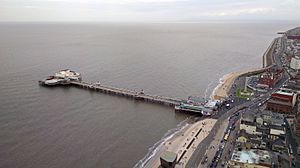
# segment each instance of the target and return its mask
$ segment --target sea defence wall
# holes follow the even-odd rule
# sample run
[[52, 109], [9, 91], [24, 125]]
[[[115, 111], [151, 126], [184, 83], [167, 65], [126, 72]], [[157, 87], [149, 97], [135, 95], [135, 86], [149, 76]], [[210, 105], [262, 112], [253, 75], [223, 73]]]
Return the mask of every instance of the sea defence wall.
[[260, 74], [273, 67], [273, 65], [269, 65], [271, 66], [263, 67], [263, 68], [251, 71], [241, 74], [240, 76], [251, 76], [255, 75]]
[[278, 43], [279, 38], [275, 38], [267, 49], [263, 55], [263, 66], [264, 68], [269, 66], [274, 65], [275, 61], [273, 55], [274, 51], [276, 47], [277, 41]]

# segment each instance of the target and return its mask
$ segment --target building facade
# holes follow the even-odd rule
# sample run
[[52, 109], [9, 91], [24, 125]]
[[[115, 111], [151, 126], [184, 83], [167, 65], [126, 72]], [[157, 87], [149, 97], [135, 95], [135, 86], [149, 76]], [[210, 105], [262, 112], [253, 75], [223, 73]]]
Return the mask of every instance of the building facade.
[[293, 57], [291, 60], [290, 64], [290, 68], [298, 71], [300, 68], [300, 58], [298, 57]]
[[267, 101], [267, 104], [266, 109], [271, 111], [280, 113], [285, 114], [291, 114], [293, 113], [293, 109], [295, 106], [296, 101], [297, 97], [297, 96], [295, 93], [291, 92], [281, 91], [277, 91], [271, 95], [271, 99]]
[[271, 88], [281, 79], [282, 75], [282, 73], [283, 71], [279, 69], [275, 69], [271, 68], [272, 69], [269, 69], [265, 72], [260, 75], [258, 82], [257, 87], [264, 88]]

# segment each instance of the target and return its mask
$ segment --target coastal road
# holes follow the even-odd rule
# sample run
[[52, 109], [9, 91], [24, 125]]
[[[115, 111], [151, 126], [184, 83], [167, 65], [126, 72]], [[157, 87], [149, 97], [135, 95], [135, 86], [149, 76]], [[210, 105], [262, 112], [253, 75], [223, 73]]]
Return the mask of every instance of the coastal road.
[[[248, 101], [244, 103], [240, 105], [236, 106], [229, 110], [220, 117], [219, 118], [215, 125], [212, 129], [211, 132], [202, 142], [195, 150], [192, 156], [188, 162], [186, 166], [186, 167], [191, 168], [197, 167], [200, 163], [203, 158], [204, 160], [205, 153], [207, 152], [203, 152], [211, 149], [208, 149], [208, 147], [214, 145], [214, 140], [219, 138], [215, 138], [216, 135], [218, 137], [224, 135], [224, 131], [217, 131], [220, 130], [222, 128], [227, 128], [228, 124], [228, 123], [224, 125], [228, 119], [229, 117], [230, 116], [236, 112], [244, 108], [246, 108], [252, 104], [252, 102]], [[220, 143], [220, 138], [219, 141]]]
[[[281, 85], [285, 82], [285, 78], [272, 90], [264, 94], [261, 97], [252, 99], [253, 100], [249, 101], [235, 97], [235, 90], [234, 88], [230, 91], [233, 95], [232, 99], [235, 101], [232, 104], [233, 108], [226, 110], [226, 108], [222, 109], [217, 116], [213, 116], [218, 118], [218, 120], [215, 125], [213, 129], [211, 134], [207, 136], [207, 138], [203, 140], [201, 144], [197, 147], [193, 155], [189, 161], [186, 167], [196, 167], [197, 165], [202, 168], [201, 161], [205, 158], [205, 154], [209, 154], [208, 153], [203, 151], [211, 150], [209, 146], [213, 146], [217, 149], [221, 142], [221, 136], [222, 138], [224, 134], [224, 130], [220, 129], [221, 128], [225, 128], [228, 126], [228, 122], [226, 122], [229, 116], [233, 115], [236, 112], [243, 108], [247, 109], [245, 110], [251, 112], [258, 109], [259, 108], [258, 104], [261, 103], [265, 102], [269, 98], [271, 93], [276, 89], [281, 87]], [[238, 86], [244, 85], [243, 77], [240, 77], [237, 82]], [[207, 164], [213, 159], [214, 155], [215, 154], [211, 154], [207, 155], [208, 159], [208, 163]], [[210, 152], [214, 153], [218, 152], [215, 149]], [[225, 151], [225, 155], [227, 150], [228, 153], [228, 149]], [[218, 130], [222, 130], [223, 131], [216, 131]], [[218, 134], [213, 134], [214, 132]], [[223, 123], [227, 123], [227, 125], [225, 124]]]
[[[193, 155], [189, 161], [186, 167], [203, 167], [200, 162], [205, 159], [207, 154], [208, 160], [208, 165], [212, 159], [211, 154], [207, 151], [211, 150], [211, 146], [215, 146], [216, 149], [220, 145], [221, 141], [220, 137], [225, 134], [223, 130], [219, 128], [226, 128], [228, 125], [228, 122], [226, 122], [227, 118], [237, 111], [242, 108], [247, 108], [250, 112], [254, 110], [259, 108], [258, 104], [266, 102], [272, 92], [281, 87], [284, 82], [288, 79], [286, 73], [284, 73], [282, 80], [271, 90], [269, 92], [262, 94], [263, 96], [259, 98], [255, 98], [250, 101], [246, 101], [235, 96], [235, 92], [237, 88], [243, 88], [245, 81], [245, 77], [242, 76], [236, 79], [229, 93], [230, 99], [234, 101], [231, 104], [232, 108], [228, 110], [222, 106], [217, 115], [213, 116], [213, 118], [217, 118], [218, 120], [215, 125], [211, 132], [202, 142], [196, 149]], [[280, 44], [278, 49], [276, 53], [272, 53], [276, 64], [279, 68], [283, 68], [280, 59], [284, 52], [286, 47], [286, 43], [284, 37], [279, 39]], [[224, 154], [228, 153], [233, 144], [229, 143], [228, 147], [224, 149]], [[212, 150], [211, 153], [216, 153], [216, 150]], [[228, 159], [223, 156], [224, 161]], [[231, 140], [235, 137], [230, 136]], [[236, 134], [234, 131], [232, 135]], [[224, 124], [227, 125], [224, 127]]]
[[[218, 164], [217, 167], [221, 167], [220, 168], [224, 166], [226, 161], [230, 159], [233, 152], [233, 150], [235, 146], [236, 141], [238, 132], [239, 130], [239, 120], [241, 115], [237, 115], [239, 116], [234, 116], [232, 119], [235, 126], [232, 130], [228, 139], [226, 143], [225, 141], [225, 146], [223, 150], [222, 155], [221, 155], [219, 163], [221, 163], [222, 164]], [[241, 111], [241, 113], [244, 112], [246, 111]]]
[[222, 128], [213, 133], [215, 136], [212, 142], [211, 142], [209, 146], [207, 146], [207, 150], [206, 150], [204, 158], [201, 161], [200, 165], [197, 167], [201, 168], [205, 167], [209, 167], [210, 163], [211, 163], [214, 156], [218, 149], [218, 147], [224, 135], [224, 133], [228, 124], [228, 120], [225, 120], [225, 122], [223, 122], [220, 128]]
[[[259, 111], [261, 107], [258, 105], [259, 103], [263, 104], [266, 102], [273, 92], [280, 88], [283, 84], [287, 81], [288, 77], [286, 73], [285, 72], [281, 80], [274, 86], [272, 90], [268, 91], [267, 93], [261, 94], [262, 96], [256, 98], [252, 98], [251, 102], [252, 102], [250, 106], [243, 112], [246, 113], [252, 113], [256, 111]], [[225, 145], [221, 159], [220, 163], [224, 163], [230, 159], [230, 157], [232, 154], [236, 140], [238, 131], [238, 126], [237, 124], [235, 130], [231, 133], [228, 141]], [[285, 40], [284, 38], [279, 38], [281, 39], [278, 39], [280, 43], [276, 53], [273, 53], [273, 55], [275, 62], [279, 68], [283, 68], [282, 63], [280, 60], [280, 59], [282, 56], [286, 47]], [[218, 167], [222, 167], [222, 164], [218, 164], [217, 168]]]

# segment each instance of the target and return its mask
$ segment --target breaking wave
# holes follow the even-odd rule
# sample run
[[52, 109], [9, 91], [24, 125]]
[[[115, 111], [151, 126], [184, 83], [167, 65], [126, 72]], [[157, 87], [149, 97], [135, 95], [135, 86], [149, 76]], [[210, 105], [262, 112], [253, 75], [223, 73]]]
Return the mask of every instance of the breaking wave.
[[169, 140], [181, 130], [185, 128], [189, 125], [188, 122], [189, 117], [178, 124], [177, 127], [172, 129], [168, 130], [168, 132], [164, 134], [163, 138], [159, 141], [155, 143], [152, 147], [148, 149], [148, 152], [145, 156], [145, 157], [140, 160], [137, 164], [135, 164], [134, 168], [141, 168], [145, 167], [145, 166], [151, 158], [153, 158], [157, 152], [164, 143]]

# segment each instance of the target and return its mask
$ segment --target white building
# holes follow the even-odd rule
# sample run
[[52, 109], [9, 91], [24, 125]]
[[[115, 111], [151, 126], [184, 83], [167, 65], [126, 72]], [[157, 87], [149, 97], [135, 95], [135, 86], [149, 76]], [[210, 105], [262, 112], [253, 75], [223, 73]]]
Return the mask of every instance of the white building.
[[268, 151], [255, 149], [256, 150], [253, 149], [249, 150], [244, 150], [240, 151], [238, 150], [234, 150], [234, 151], [231, 158], [228, 162], [229, 167], [242, 168], [269, 168], [274, 166], [272, 165], [277, 165], [278, 163], [276, 156], [277, 155], [274, 155]]
[[67, 69], [63, 70], [62, 70], [54, 74], [56, 75], [53, 75], [57, 78], [61, 78], [64, 79], [66, 78], [72, 80], [81, 80], [81, 74], [71, 70]]
[[256, 128], [255, 124], [247, 121], [241, 121], [240, 126], [240, 130], [245, 130], [246, 133], [251, 134], [256, 134]]
[[293, 57], [291, 60], [290, 64], [290, 68], [294, 69], [295, 70], [299, 70], [300, 68], [300, 58], [298, 57]]

